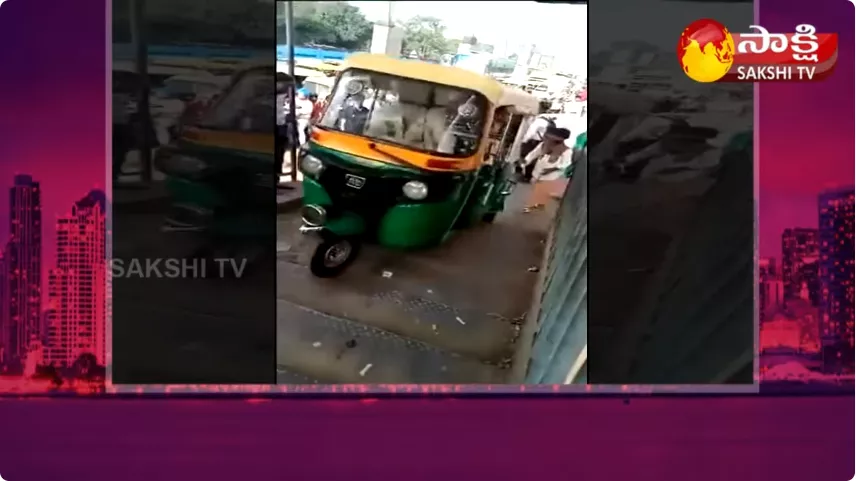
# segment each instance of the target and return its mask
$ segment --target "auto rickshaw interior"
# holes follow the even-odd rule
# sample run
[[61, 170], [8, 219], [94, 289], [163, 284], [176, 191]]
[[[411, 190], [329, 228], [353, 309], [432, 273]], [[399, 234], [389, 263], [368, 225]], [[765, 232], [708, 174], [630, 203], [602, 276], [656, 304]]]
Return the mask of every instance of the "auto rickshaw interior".
[[239, 75], [225, 93], [216, 100], [207, 110], [203, 112], [196, 126], [208, 130], [220, 130], [246, 133], [269, 134], [273, 132], [275, 115], [275, 97], [270, 72], [260, 69], [253, 69]]
[[177, 142], [161, 149], [155, 159], [159, 169], [167, 175], [167, 187], [173, 199], [174, 209], [165, 221], [175, 231], [191, 230], [204, 233], [201, 251], [235, 250], [261, 245], [276, 234], [266, 221], [275, 201], [273, 167], [273, 130], [275, 115], [275, 103], [273, 73], [269, 68], [253, 68], [236, 75], [231, 84], [222, 95], [202, 112], [197, 121], [183, 127]]
[[488, 102], [484, 96], [476, 92], [460, 88], [357, 69], [350, 69], [342, 73], [335, 87], [331, 101], [318, 125], [324, 129], [335, 130], [374, 139], [432, 155], [452, 157], [468, 157], [476, 153], [480, 145], [481, 134], [486, 117]]

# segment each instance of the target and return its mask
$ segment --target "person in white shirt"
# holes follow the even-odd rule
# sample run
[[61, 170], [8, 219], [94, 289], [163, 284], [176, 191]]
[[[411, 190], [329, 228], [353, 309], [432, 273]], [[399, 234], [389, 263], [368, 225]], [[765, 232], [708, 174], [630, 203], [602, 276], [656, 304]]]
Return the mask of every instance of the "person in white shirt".
[[573, 160], [573, 150], [565, 143], [570, 137], [570, 130], [563, 128], [550, 127], [545, 130], [542, 142], [525, 157], [525, 167], [531, 167], [534, 186], [525, 210], [526, 212], [543, 207], [560, 184], [565, 181], [564, 172], [571, 164]]
[[534, 120], [527, 130], [523, 138], [523, 142], [535, 140], [539, 142], [541, 141], [548, 127], [553, 126], [553, 122], [550, 118], [543, 116], [539, 116]]
[[[394, 91], [387, 91], [383, 96], [376, 99], [369, 99], [367, 109], [371, 112], [371, 116], [367, 120], [367, 125], [365, 126], [364, 135], [372, 138], [385, 139], [398, 143], [402, 143], [404, 137], [403, 132], [404, 126], [402, 110], [402, 106], [399, 101], [398, 96]], [[373, 106], [370, 102], [374, 102]]]
[[[526, 164], [526, 158], [541, 142], [547, 129], [551, 127], [555, 127], [555, 122], [553, 118], [542, 115], [536, 118], [530, 125], [527, 130], [521, 143], [520, 151], [521, 163]], [[528, 169], [524, 167], [519, 170], [523, 181], [527, 182], [531, 180], [533, 172], [534, 164], [530, 164]]]
[[301, 146], [306, 142], [306, 132], [312, 116], [313, 106], [312, 102], [308, 98], [308, 92], [301, 88], [297, 93], [295, 100], [295, 109], [298, 134], [298, 141]]

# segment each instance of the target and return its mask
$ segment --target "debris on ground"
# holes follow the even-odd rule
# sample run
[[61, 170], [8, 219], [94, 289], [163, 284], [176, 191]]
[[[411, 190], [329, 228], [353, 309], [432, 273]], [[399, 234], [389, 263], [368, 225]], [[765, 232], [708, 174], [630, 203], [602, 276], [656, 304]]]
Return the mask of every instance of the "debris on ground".
[[432, 289], [428, 289], [425, 291], [429, 294], [433, 294], [433, 290]]
[[540, 268], [536, 266], [531, 266], [533, 267], [528, 268], [528, 272], [539, 272], [540, 270]]
[[312, 345], [314, 348], [318, 348], [321, 347], [322, 343], [317, 341], [312, 344]]
[[466, 325], [465, 321], [460, 317], [459, 316], [455, 316], [456, 320], [462, 325]]
[[391, 278], [393, 275], [394, 274], [390, 271], [384, 270], [382, 273], [382, 277], [385, 278]]
[[439, 334], [438, 331], [437, 325], [436, 324], [432, 324], [432, 330], [434, 331], [435, 335]]
[[373, 364], [369, 363], [367, 363], [359, 373], [360, 377], [364, 377], [368, 371], [372, 368]]
[[347, 341], [343, 347], [339, 349], [339, 350], [336, 355], [336, 360], [341, 359], [347, 350], [356, 347], [357, 343], [355, 339], [350, 339], [352, 340]]

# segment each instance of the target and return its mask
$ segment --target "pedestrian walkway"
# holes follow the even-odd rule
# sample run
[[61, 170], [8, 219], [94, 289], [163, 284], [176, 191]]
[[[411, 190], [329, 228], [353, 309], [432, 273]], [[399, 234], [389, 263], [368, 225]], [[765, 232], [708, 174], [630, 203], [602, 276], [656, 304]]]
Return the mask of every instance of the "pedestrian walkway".
[[299, 218], [296, 214], [280, 216], [278, 230], [277, 295], [277, 362], [279, 370], [293, 374], [280, 377], [285, 380], [301, 376], [325, 383], [505, 383], [522, 324], [531, 303], [537, 272], [533, 267], [540, 265], [546, 232], [551, 219], [549, 211], [522, 214], [522, 204], [530, 188], [522, 184], [509, 199], [507, 211], [499, 215], [493, 224], [483, 224], [458, 233], [446, 244], [430, 250], [408, 253], [396, 252], [368, 245], [345, 274], [335, 279], [318, 279], [309, 272], [308, 264], [314, 245], [312, 237], [298, 234]]

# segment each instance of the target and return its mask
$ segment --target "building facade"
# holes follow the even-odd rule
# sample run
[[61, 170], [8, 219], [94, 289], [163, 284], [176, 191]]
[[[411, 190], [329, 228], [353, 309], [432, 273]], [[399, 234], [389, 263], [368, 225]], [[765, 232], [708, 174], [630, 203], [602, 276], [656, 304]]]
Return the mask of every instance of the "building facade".
[[69, 367], [84, 353], [94, 354], [99, 365], [105, 365], [106, 325], [106, 255], [105, 198], [103, 192], [93, 191], [73, 206], [70, 214], [57, 220], [56, 230], [57, 238], [56, 266], [49, 274], [49, 309], [47, 315], [47, 339], [44, 362], [60, 367]]
[[783, 284], [774, 258], [761, 258], [759, 261], [759, 283], [758, 302], [759, 320], [763, 321], [768, 318], [771, 313], [775, 312], [783, 306]]
[[6, 250], [6, 286], [7, 308], [6, 333], [7, 345], [5, 349], [6, 364], [23, 366], [30, 345], [41, 341], [43, 335], [41, 318], [42, 302], [42, 214], [40, 185], [29, 175], [17, 175], [9, 192], [9, 239]]
[[823, 349], [823, 360], [824, 370], [831, 373], [853, 373], [854, 357], [854, 193], [851, 189], [824, 192], [819, 197], [819, 276], [821, 288], [820, 311], [820, 332]]
[[10, 329], [8, 315], [9, 315], [8, 304], [8, 284], [7, 265], [5, 257], [5, 249], [0, 249], [0, 371], [2, 371], [2, 367], [6, 365], [7, 361]]
[[[818, 233], [817, 229], [805, 228], [791, 228], [784, 231], [782, 235], [782, 266], [783, 296], [785, 301], [800, 299], [800, 293], [804, 287], [809, 288], [809, 298], [817, 298], [817, 283]], [[811, 293], [814, 287], [815, 293]]]

